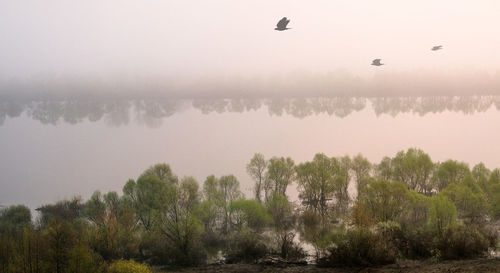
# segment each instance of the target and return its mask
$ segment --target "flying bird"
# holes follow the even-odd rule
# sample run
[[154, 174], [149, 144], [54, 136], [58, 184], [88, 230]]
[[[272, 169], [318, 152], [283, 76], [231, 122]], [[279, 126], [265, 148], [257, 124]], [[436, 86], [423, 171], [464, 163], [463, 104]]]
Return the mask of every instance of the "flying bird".
[[277, 27], [274, 29], [278, 31], [283, 31], [291, 28], [287, 28], [287, 26], [290, 21], [290, 20], [285, 17], [284, 17], [277, 23]]
[[385, 65], [381, 63], [381, 59], [375, 59], [373, 60], [371, 65], [378, 66], [380, 66]]
[[434, 46], [430, 49], [433, 51], [441, 50], [442, 49], [442, 45], [437, 45], [439, 46]]

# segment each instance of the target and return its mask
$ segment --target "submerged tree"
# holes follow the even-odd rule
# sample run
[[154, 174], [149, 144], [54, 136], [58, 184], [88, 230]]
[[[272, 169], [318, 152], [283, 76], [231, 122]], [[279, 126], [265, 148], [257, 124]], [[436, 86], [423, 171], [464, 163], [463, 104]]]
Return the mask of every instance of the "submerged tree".
[[313, 161], [299, 164], [296, 168], [299, 196], [305, 208], [319, 214], [323, 222], [327, 221], [329, 212], [329, 203], [331, 204], [337, 188], [339, 188], [336, 184], [343, 180], [340, 176], [340, 167], [335, 159], [329, 158], [323, 154], [316, 154]]
[[368, 161], [369, 160], [360, 154], [357, 154], [352, 160], [352, 169], [354, 173], [357, 189], [358, 194], [367, 186], [370, 180], [370, 172], [372, 168], [372, 164]]
[[295, 163], [291, 158], [287, 157], [287, 158], [282, 157], [280, 158], [274, 157], [269, 160], [267, 171], [269, 181], [267, 186], [269, 192], [277, 193], [282, 195], [286, 195], [286, 190], [288, 186], [294, 181], [295, 177]]
[[264, 189], [266, 177], [266, 169], [268, 164], [263, 155], [258, 153], [256, 153], [251, 160], [249, 164], [247, 164], [247, 172], [252, 178], [255, 182], [255, 186], [254, 191], [255, 195], [255, 199], [260, 202], [262, 201], [262, 191], [265, 190], [265, 200], [267, 200], [268, 192]]
[[397, 153], [395, 157], [391, 160], [392, 178], [393, 180], [402, 182], [407, 185], [408, 189], [417, 191], [417, 192], [428, 195], [432, 192], [432, 186], [431, 179], [434, 165], [428, 154], [419, 149], [410, 148], [405, 152], [402, 151]]

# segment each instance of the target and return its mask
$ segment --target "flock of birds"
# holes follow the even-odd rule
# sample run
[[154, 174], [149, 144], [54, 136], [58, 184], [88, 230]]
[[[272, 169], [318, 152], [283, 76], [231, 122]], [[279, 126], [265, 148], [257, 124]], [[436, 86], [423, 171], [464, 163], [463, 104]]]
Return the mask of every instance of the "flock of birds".
[[[281, 31], [292, 29], [287, 27], [287, 26], [290, 21], [287, 17], [284, 17], [277, 23], [277, 27], [274, 30]], [[385, 64], [381, 63], [381, 59], [374, 59], [371, 64], [371, 65], [376, 66], [381, 66]], [[434, 46], [430, 49], [433, 51], [441, 50], [443, 46], [439, 45], [438, 46]]]

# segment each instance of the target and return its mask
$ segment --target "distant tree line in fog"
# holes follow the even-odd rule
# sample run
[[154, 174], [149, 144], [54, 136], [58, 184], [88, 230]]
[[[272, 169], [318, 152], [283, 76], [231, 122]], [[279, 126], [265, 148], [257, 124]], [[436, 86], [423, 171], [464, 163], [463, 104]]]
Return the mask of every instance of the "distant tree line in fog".
[[[422, 150], [411, 148], [374, 164], [360, 154], [355, 156], [331, 157], [318, 152], [311, 161], [296, 163], [290, 157], [273, 157], [266, 160], [262, 154], [256, 154], [248, 161], [247, 170], [255, 183], [253, 197], [247, 198], [241, 193], [239, 180], [234, 175], [208, 176], [201, 185], [192, 177], [177, 177], [167, 164], [157, 164], [144, 171], [136, 180], [131, 179], [125, 183], [121, 194], [114, 192], [102, 193], [97, 191], [87, 200], [76, 198], [38, 207], [39, 216], [34, 220], [28, 207], [20, 205], [3, 208], [0, 215], [0, 272], [150, 272], [149, 266], [191, 266], [214, 262], [237, 263], [254, 263], [271, 256], [299, 264], [310, 254], [319, 266], [367, 266], [392, 263], [399, 259], [462, 259], [483, 256], [497, 247], [498, 230], [495, 224], [500, 217], [500, 169], [490, 170], [480, 163], [470, 168], [467, 164], [453, 160], [435, 162]], [[294, 185], [299, 193], [299, 202], [291, 202], [286, 194], [287, 188]], [[352, 194], [348, 190], [350, 186], [357, 189]]]
[[4, 123], [7, 118], [16, 118], [24, 113], [29, 117], [44, 124], [56, 124], [62, 121], [71, 124], [87, 121], [95, 122], [101, 120], [112, 126], [124, 126], [134, 120], [152, 127], [160, 125], [163, 119], [192, 107], [204, 114], [229, 112], [234, 113], [240, 113], [258, 110], [265, 107], [270, 115], [282, 116], [289, 115], [298, 118], [304, 118], [312, 115], [325, 114], [343, 118], [355, 112], [361, 111], [370, 105], [377, 116], [384, 114], [394, 116], [405, 113], [424, 115], [428, 113], [440, 113], [444, 111], [460, 112], [466, 114], [471, 114], [486, 111], [492, 107], [500, 111], [500, 96], [452, 96], [448, 97], [331, 97], [305, 98], [278, 98], [256, 99], [249, 98], [181, 100], [173, 99], [97, 99], [47, 100], [24, 100], [20, 99], [0, 101], [0, 126]]
[[373, 76], [365, 77], [357, 76], [345, 71], [338, 70], [326, 73], [312, 73], [305, 71], [300, 71], [262, 76], [237, 76], [215, 77], [183, 78], [168, 76], [155, 76], [143, 77], [131, 75], [125, 76], [53, 75], [43, 75], [21, 78], [0, 78], [0, 98], [19, 98], [41, 100], [48, 99], [93, 98], [91, 97], [108, 98], [124, 97], [129, 99], [138, 98], [164, 98], [179, 99], [202, 98], [210, 99], [243, 97], [248, 98], [279, 97], [317, 97], [350, 96], [376, 97], [381, 96], [455, 96], [478, 95], [500, 95], [500, 71], [489, 73], [482, 71], [465, 70], [445, 71], [377, 71]]

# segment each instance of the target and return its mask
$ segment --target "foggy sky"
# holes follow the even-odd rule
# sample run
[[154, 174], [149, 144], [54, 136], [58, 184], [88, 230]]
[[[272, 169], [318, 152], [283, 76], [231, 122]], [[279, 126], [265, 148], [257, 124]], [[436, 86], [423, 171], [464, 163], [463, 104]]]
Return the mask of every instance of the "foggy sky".
[[[55, 0], [21, 0], [17, 1], [0, 1], [0, 78], [49, 77], [55, 75], [111, 76], [124, 78], [149, 76], [170, 80], [193, 80], [209, 77], [239, 77], [249, 75], [273, 75], [294, 72], [326, 73], [341, 70], [367, 78], [381, 71], [432, 71], [437, 72], [453, 70], [496, 73], [500, 68], [500, 37], [498, 29], [500, 22], [500, 2], [494, 0], [472, 1], [442, 0], [402, 1], [398, 0], [360, 1], [345, 0], [305, 1], [271, 1], [263, 0], [243, 1], [225, 0], [195, 1], [165, 1], [97, 0], [77, 1]], [[289, 17], [291, 30], [280, 32], [274, 30], [277, 21], [284, 16]], [[374, 67], [369, 65], [374, 58], [381, 58], [388, 66]], [[444, 45], [443, 51], [431, 52], [430, 48], [435, 45]]]

